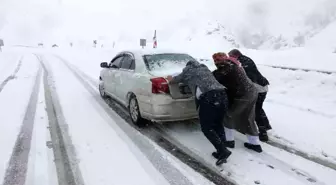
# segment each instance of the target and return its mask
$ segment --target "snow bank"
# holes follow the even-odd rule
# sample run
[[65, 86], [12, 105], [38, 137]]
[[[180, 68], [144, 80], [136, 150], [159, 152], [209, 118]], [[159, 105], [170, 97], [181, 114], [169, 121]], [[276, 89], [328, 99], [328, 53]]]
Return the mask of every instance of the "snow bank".
[[291, 67], [305, 69], [309, 69], [327, 71], [331, 71], [336, 72], [336, 54], [326, 51], [322, 49], [314, 49], [298, 48], [296, 49], [274, 52], [266, 51], [250, 50], [246, 50], [246, 54], [252, 58], [258, 64], [281, 66]]
[[15, 53], [11, 53], [5, 52], [7, 53], [0, 53], [0, 84], [8, 77], [13, 74], [16, 67], [17, 66], [20, 55], [14, 54]]
[[[18, 135], [22, 124], [31, 93], [38, 67], [35, 56], [29, 55], [24, 58], [21, 68], [17, 74], [16, 78], [10, 81], [3, 89], [0, 94], [0, 128], [1, 132], [0, 137], [0, 144], [1, 148], [0, 157], [2, 168], [0, 168], [0, 179], [4, 179], [5, 171], [7, 167], [11, 155]], [[12, 70], [9, 71], [12, 72]], [[15, 98], [15, 100], [12, 99]]]

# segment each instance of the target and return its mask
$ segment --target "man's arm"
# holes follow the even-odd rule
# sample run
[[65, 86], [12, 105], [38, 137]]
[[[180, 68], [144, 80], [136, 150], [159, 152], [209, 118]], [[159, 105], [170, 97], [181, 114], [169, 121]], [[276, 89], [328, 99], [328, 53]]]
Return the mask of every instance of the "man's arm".
[[171, 76], [172, 75], [168, 76], [167, 75], [167, 79], [170, 84], [177, 84], [181, 82], [182, 82], [183, 78], [183, 72], [177, 75]]
[[[253, 76], [253, 78], [254, 79], [250, 78], [254, 83], [257, 83], [257, 80], [259, 84], [260, 83], [267, 85], [269, 84], [268, 80], [261, 74], [257, 67], [255, 63], [252, 59], [249, 58], [249, 64], [247, 73], [248, 75], [249, 76]], [[252, 73], [250, 74], [248, 74], [248, 73]], [[261, 81], [263, 82], [260, 82]]]
[[223, 78], [223, 74], [221, 74], [221, 72], [217, 70], [216, 70], [212, 72], [215, 78], [220, 84], [224, 85]]

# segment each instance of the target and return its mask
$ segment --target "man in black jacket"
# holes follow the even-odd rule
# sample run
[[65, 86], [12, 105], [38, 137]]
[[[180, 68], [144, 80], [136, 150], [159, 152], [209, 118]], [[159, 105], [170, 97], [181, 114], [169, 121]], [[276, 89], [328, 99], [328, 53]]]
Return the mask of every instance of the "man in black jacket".
[[269, 121], [265, 112], [263, 109], [263, 103], [266, 97], [268, 89], [269, 82], [258, 70], [256, 65], [252, 59], [242, 54], [239, 50], [235, 49], [234, 49], [229, 52], [229, 56], [237, 59], [242, 65], [247, 75], [255, 85], [257, 88], [259, 93], [258, 94], [258, 100], [257, 100], [255, 113], [256, 115], [256, 120], [255, 120], [258, 126], [259, 130], [259, 139], [264, 142], [268, 141], [267, 129], [268, 130], [273, 129], [270, 125]]

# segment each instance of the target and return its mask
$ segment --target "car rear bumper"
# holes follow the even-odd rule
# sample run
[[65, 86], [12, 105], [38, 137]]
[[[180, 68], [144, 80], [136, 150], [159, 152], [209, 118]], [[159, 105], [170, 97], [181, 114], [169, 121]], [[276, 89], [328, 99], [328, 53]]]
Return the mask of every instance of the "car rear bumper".
[[142, 101], [140, 97], [139, 100], [140, 110], [142, 117], [143, 117], [150, 120], [160, 122], [164, 122], [177, 121], [188, 120], [193, 119], [198, 117], [197, 111], [196, 110], [194, 98], [182, 99], [172, 99], [170, 96], [166, 95], [153, 95], [148, 102], [148, 96], [146, 100]]

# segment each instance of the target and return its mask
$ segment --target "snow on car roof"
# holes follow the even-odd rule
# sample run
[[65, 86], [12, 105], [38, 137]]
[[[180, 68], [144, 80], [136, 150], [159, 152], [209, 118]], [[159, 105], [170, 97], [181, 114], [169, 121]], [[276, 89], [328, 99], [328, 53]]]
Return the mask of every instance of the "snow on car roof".
[[132, 49], [134, 50], [127, 50], [123, 52], [130, 52], [134, 54], [142, 56], [145, 55], [161, 54], [166, 53], [183, 53], [188, 54], [188, 53], [181, 51], [170, 49], [140, 49], [136, 50]]

